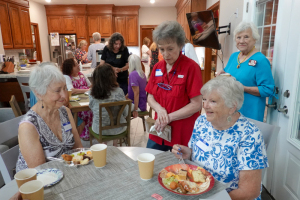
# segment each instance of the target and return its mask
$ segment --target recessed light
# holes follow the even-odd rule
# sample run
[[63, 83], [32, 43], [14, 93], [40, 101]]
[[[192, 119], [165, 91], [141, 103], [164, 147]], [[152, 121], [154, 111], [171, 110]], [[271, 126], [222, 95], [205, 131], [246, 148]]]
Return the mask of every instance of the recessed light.
[[155, 3], [155, 0], [150, 0], [150, 3]]
[[44, 0], [49, 3], [52, 1], [50, 0]]

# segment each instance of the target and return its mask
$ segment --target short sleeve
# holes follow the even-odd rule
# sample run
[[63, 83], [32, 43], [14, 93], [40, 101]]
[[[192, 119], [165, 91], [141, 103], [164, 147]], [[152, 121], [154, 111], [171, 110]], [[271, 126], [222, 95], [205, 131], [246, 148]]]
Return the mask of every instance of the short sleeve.
[[64, 75], [64, 76], [66, 80], [67, 89], [70, 90], [74, 88], [72, 82], [71, 78], [67, 75]]
[[266, 57], [262, 58], [264, 59], [259, 60], [259, 62], [257, 66], [256, 75], [256, 81], [261, 98], [262, 97], [269, 97], [273, 95], [275, 86], [274, 81], [271, 70], [270, 64]]
[[249, 122], [244, 122], [243, 126], [245, 126], [240, 143], [239, 143], [237, 156], [239, 165], [238, 166], [239, 170], [250, 170], [263, 169], [268, 167], [268, 161], [264, 142], [262, 134], [258, 127], [252, 123], [248, 121]]
[[128, 63], [129, 53], [128, 49], [129, 48], [125, 47], [123, 52], [123, 56], [124, 58], [125, 64]]
[[91, 83], [89, 79], [88, 80], [88, 76], [87, 78], [85, 74], [84, 76], [86, 80], [87, 86], [90, 87], [91, 85]]
[[108, 49], [106, 45], [103, 50], [102, 57], [101, 55], [101, 60], [102, 60], [106, 61], [107, 57], [107, 55]]
[[138, 81], [137, 76], [139, 76], [136, 72], [132, 72], [129, 76], [129, 84], [131, 87], [134, 86], [139, 86], [139, 82]]
[[157, 68], [157, 64], [155, 64], [153, 68], [153, 70], [151, 74], [148, 82], [145, 89], [147, 93], [153, 94], [152, 91], [152, 87], [153, 89], [155, 82], [154, 84], [155, 72]]
[[201, 70], [197, 64], [195, 63], [193, 63], [189, 70], [189, 75], [188, 73], [186, 88], [187, 94], [190, 99], [199, 95], [201, 95], [201, 93], [200, 91], [202, 87], [202, 81]]

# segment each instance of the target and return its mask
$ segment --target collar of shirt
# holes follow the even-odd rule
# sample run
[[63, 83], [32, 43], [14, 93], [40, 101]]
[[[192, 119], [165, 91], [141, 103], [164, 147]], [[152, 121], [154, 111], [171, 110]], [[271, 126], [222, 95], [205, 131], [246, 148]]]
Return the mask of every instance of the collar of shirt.
[[[172, 68], [169, 73], [169, 78], [170, 80], [172, 76], [174, 71], [175, 71], [176, 67], [177, 69], [176, 73], [178, 73], [179, 72], [181, 67], [180, 67], [179, 63], [180, 64], [179, 62], [182, 60], [184, 55], [182, 55], [181, 51], [179, 55], [179, 56], [173, 65]], [[163, 74], [163, 76], [166, 76], [167, 74], [167, 67], [166, 69], [167, 64], [165, 60], [164, 61], [164, 67], [161, 68], [161, 70]], [[176, 75], [175, 73], [174, 77]]]

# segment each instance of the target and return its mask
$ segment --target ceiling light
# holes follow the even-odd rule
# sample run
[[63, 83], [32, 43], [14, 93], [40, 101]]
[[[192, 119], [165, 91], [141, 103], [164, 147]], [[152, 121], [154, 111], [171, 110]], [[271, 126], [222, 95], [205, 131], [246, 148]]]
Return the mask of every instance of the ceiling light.
[[44, 0], [49, 3], [52, 1], [50, 0]]
[[150, 3], [155, 3], [155, 0], [150, 0]]

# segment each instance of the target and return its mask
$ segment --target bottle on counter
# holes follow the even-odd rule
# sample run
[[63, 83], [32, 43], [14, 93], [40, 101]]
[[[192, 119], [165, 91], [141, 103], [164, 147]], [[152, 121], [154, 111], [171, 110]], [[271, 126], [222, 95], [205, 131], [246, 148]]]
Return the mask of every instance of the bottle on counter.
[[81, 72], [82, 70], [82, 65], [81, 60], [79, 64], [80, 70]]

